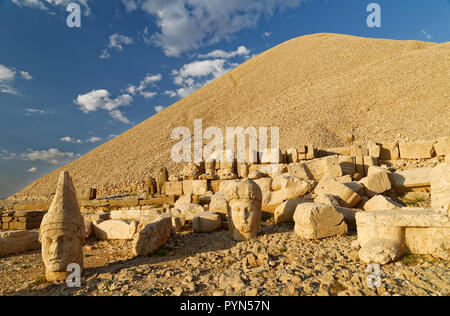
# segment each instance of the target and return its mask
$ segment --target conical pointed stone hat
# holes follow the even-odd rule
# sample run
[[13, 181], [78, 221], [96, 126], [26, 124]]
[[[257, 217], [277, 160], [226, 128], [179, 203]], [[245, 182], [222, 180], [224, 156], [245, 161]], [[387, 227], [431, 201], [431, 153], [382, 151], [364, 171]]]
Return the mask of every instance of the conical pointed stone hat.
[[84, 219], [81, 214], [76, 195], [76, 191], [71, 178], [67, 170], [60, 173], [58, 184], [55, 196], [47, 214], [45, 215], [41, 224], [39, 237], [40, 239], [45, 232], [51, 230], [70, 230], [74, 232], [83, 240], [85, 235]]

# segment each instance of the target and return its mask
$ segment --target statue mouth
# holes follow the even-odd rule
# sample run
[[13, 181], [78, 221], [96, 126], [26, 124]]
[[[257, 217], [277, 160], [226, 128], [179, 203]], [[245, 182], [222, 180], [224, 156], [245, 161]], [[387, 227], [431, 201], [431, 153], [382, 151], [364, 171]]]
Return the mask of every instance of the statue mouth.
[[53, 264], [58, 264], [63, 262], [63, 259], [61, 258], [53, 258], [48, 261]]

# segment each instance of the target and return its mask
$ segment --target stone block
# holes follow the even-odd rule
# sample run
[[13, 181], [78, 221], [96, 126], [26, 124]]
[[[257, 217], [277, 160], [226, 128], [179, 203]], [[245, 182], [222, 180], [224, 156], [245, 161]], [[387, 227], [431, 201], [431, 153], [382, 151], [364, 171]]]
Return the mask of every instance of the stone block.
[[299, 155], [298, 150], [297, 148], [289, 148], [291, 149], [287, 149], [287, 163], [298, 163], [299, 159]]
[[392, 181], [394, 188], [398, 190], [403, 191], [416, 188], [429, 188], [431, 185], [431, 180], [432, 168], [415, 168], [396, 172], [392, 173]]
[[437, 142], [433, 141], [422, 141], [420, 142], [400, 143], [399, 145], [400, 157], [403, 159], [428, 159], [432, 158], [435, 154], [434, 145]]
[[294, 216], [295, 226], [295, 233], [299, 236], [305, 239], [320, 239], [334, 236], [347, 234], [348, 228], [344, 220], [344, 216], [337, 211], [334, 207], [326, 205], [313, 203], [302, 203], [297, 206]]
[[17, 231], [0, 232], [0, 256], [5, 256], [14, 254], [17, 255], [26, 252], [39, 249], [42, 247], [38, 239], [40, 233], [36, 232], [23, 230]]
[[276, 224], [289, 222], [293, 222], [293, 217], [296, 209], [299, 204], [308, 202], [312, 202], [314, 201], [312, 197], [308, 195], [305, 196], [288, 200], [279, 205], [275, 210], [274, 215], [274, 220]]
[[393, 142], [389, 143], [378, 144], [380, 147], [380, 157], [378, 157], [382, 160], [397, 160], [400, 158], [398, 142]]
[[182, 196], [183, 194], [183, 182], [181, 181], [167, 181], [165, 184], [165, 194], [169, 196]]
[[172, 231], [172, 218], [169, 213], [162, 215], [154, 221], [144, 226], [140, 231], [135, 234], [133, 241], [132, 249], [135, 256], [146, 256], [154, 252], [163, 245], [167, 242], [171, 235]]
[[391, 198], [380, 195], [378, 195], [368, 200], [364, 205], [364, 210], [366, 211], [381, 210], [397, 210], [402, 208], [403, 206], [398, 203], [394, 202]]
[[450, 137], [445, 137], [438, 139], [438, 140], [436, 144], [434, 144], [434, 148], [437, 156], [449, 156], [450, 154]]
[[94, 233], [97, 239], [102, 240], [132, 240], [139, 224], [139, 222], [135, 221], [130, 222], [119, 220], [109, 220], [100, 222], [94, 222], [93, 225]]
[[199, 213], [194, 216], [192, 221], [193, 227], [193, 231], [196, 233], [210, 233], [221, 229], [222, 225], [222, 221], [220, 216], [217, 214], [210, 212], [201, 212], [203, 213]]
[[342, 206], [351, 208], [358, 204], [360, 200], [360, 196], [345, 185], [337, 181], [329, 176], [325, 176], [319, 183], [316, 187], [314, 191], [317, 194], [330, 194], [338, 198], [338, 200]]
[[434, 168], [431, 172], [431, 191], [432, 207], [437, 209], [442, 208], [450, 212], [450, 163], [442, 163]]
[[391, 182], [389, 178], [389, 171], [385, 169], [381, 170], [377, 168], [369, 167], [369, 175], [358, 182], [363, 185], [365, 189], [365, 195], [371, 198], [379, 194], [386, 192], [392, 188]]
[[225, 192], [221, 191], [216, 192], [211, 198], [211, 202], [209, 206], [209, 211], [215, 213], [217, 213], [225, 215], [227, 214], [227, 208], [226, 197]]

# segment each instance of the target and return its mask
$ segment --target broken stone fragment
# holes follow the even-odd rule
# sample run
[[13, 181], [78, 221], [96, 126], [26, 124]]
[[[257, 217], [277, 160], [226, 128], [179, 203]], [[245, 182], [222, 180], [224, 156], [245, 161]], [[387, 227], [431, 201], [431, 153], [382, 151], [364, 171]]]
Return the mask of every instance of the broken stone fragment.
[[431, 191], [432, 207], [436, 209], [442, 208], [446, 209], [450, 209], [450, 163], [442, 163], [434, 168], [431, 172]]
[[392, 185], [389, 176], [389, 171], [384, 169], [383, 170], [377, 169], [370, 167], [368, 176], [358, 182], [363, 185], [365, 189], [365, 195], [371, 198], [376, 195], [381, 194], [391, 189]]
[[274, 220], [276, 224], [289, 222], [293, 222], [293, 217], [296, 209], [299, 204], [307, 202], [313, 202], [313, 200], [311, 196], [307, 195], [305, 196], [288, 200], [281, 204], [275, 209], [274, 216]]
[[339, 203], [343, 206], [351, 208], [358, 204], [361, 198], [359, 195], [345, 185], [337, 181], [331, 177], [327, 175], [322, 179], [316, 187], [314, 191], [317, 195], [324, 194], [330, 194], [338, 198]]
[[335, 209], [334, 207], [327, 205], [312, 203], [302, 203], [297, 206], [294, 216], [295, 226], [295, 233], [299, 236], [305, 239], [321, 239], [334, 236], [347, 234], [348, 230], [348, 227], [344, 220], [344, 216]]
[[372, 240], [359, 250], [359, 257], [361, 261], [365, 264], [369, 264], [374, 263], [384, 265], [394, 261], [401, 257], [402, 253], [399, 244], [391, 240], [387, 239], [378, 238]]
[[121, 220], [107, 220], [109, 221], [95, 222], [93, 224], [93, 228], [95, 236], [99, 240], [132, 240], [138, 228], [139, 222], [137, 221], [133, 221], [129, 222]]
[[164, 214], [157, 219], [153, 222], [148, 224], [138, 232], [135, 235], [133, 241], [132, 249], [135, 256], [145, 256], [151, 254], [167, 242], [171, 235], [172, 229], [172, 220], [170, 214]]
[[391, 198], [383, 196], [384, 195], [378, 195], [372, 198], [364, 204], [364, 210], [366, 211], [381, 210], [394, 210], [401, 209], [403, 206], [398, 203], [394, 202]]

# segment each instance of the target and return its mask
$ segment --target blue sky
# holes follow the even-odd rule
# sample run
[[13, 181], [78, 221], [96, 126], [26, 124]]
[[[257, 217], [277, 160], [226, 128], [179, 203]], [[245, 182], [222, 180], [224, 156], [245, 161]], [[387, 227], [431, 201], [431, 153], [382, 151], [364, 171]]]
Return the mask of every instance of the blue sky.
[[[393, 0], [375, 1], [353, 0], [121, 0], [0, 0], [0, 198], [5, 198], [43, 175], [88, 152], [111, 138], [124, 132], [253, 56], [294, 37], [321, 32], [340, 33], [368, 37], [439, 42], [450, 42], [450, 0]], [[81, 28], [68, 28], [66, 7], [71, 2], [79, 2], [81, 10]], [[381, 6], [381, 28], [368, 28], [366, 6], [374, 1]]]

